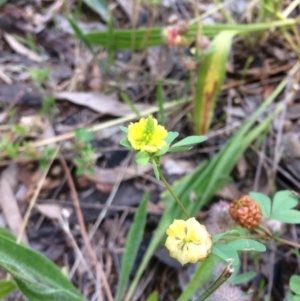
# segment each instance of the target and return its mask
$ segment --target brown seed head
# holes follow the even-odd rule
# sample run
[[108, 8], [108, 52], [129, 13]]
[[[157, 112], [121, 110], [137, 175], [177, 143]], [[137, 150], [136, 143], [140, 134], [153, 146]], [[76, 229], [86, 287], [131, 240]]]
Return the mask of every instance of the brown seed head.
[[239, 200], [234, 201], [230, 203], [229, 212], [232, 218], [239, 224], [243, 227], [247, 228], [248, 229], [252, 229], [259, 225], [262, 217], [260, 206], [251, 198], [249, 196], [245, 195], [246, 196], [242, 196]]

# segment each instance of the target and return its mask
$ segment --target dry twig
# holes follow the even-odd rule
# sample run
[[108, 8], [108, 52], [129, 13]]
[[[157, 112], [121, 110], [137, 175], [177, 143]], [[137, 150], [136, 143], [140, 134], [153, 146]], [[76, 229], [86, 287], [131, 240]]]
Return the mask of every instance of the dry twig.
[[[102, 281], [105, 292], [109, 301], [114, 301], [109, 285], [104, 272], [90, 243], [87, 233], [80, 205], [80, 203], [74, 182], [66, 162], [62, 154], [60, 154], [59, 158], [64, 170], [71, 193], [73, 200], [76, 214], [80, 228], [81, 234], [86, 248], [90, 256], [94, 263], [98, 277]], [[99, 301], [102, 300], [99, 295]]]

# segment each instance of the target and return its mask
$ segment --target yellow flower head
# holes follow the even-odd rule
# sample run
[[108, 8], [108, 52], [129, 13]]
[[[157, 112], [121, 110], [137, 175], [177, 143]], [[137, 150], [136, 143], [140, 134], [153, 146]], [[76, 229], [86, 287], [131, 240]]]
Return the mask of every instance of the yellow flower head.
[[195, 263], [199, 261], [203, 261], [211, 252], [212, 242], [211, 236], [207, 231], [205, 226], [200, 224], [195, 218], [191, 218], [186, 221], [182, 220], [175, 220], [169, 227], [166, 231], [166, 233], [168, 236], [165, 245], [170, 252], [170, 256], [176, 259], [183, 265], [187, 263]]
[[163, 148], [168, 145], [164, 139], [168, 136], [167, 130], [162, 126], [158, 124], [157, 120], [151, 115], [146, 118], [141, 118], [137, 123], [131, 123], [128, 127], [128, 135], [127, 137], [133, 149], [140, 151], [145, 151], [151, 153], [153, 153]]

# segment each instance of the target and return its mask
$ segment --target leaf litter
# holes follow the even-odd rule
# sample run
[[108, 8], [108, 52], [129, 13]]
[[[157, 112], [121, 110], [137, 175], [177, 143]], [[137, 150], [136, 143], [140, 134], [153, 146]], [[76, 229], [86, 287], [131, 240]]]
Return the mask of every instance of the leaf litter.
[[[182, 55], [190, 56], [190, 49], [171, 49], [164, 46], [153, 47], [138, 53], [130, 49], [121, 53], [122, 59], [118, 59], [118, 53], [95, 46], [96, 58], [76, 39], [68, 26], [60, 26], [68, 13], [63, 1], [25, 1], [9, 2], [1, 8], [5, 13], [0, 15], [0, 27], [4, 34], [1, 38], [0, 59], [0, 98], [2, 118], [0, 124], [1, 137], [16, 145], [21, 141], [28, 143], [57, 136], [58, 124], [63, 134], [83, 124], [94, 125], [133, 113], [129, 105], [121, 100], [120, 91], [129, 95], [133, 106], [141, 112], [156, 104], [158, 96], [156, 89], [157, 80], [162, 80], [164, 92], [162, 102], [192, 95], [187, 86], [195, 80], [180, 61]], [[286, 41], [281, 31], [267, 32], [244, 39], [239, 37], [234, 41], [227, 68], [226, 80], [217, 99], [209, 132], [210, 139], [200, 148], [189, 154], [174, 154], [162, 163], [168, 178], [176, 183], [184, 174], [189, 174], [206, 159], [213, 157], [235, 132], [226, 129], [234, 124], [242, 124], [267, 96], [271, 94], [284, 76], [289, 74], [291, 89], [285, 91], [280, 97], [286, 99], [286, 113], [281, 121], [275, 118], [273, 128], [242, 155], [231, 175], [233, 181], [215, 194], [215, 198], [202, 210], [206, 210], [221, 197], [230, 201], [252, 189], [257, 167], [260, 159], [263, 165], [257, 178], [259, 190], [270, 193], [270, 180], [280, 189], [299, 189], [299, 156], [297, 149], [299, 142], [298, 108], [299, 104], [299, 72], [289, 73], [294, 64], [296, 54]], [[119, 146], [114, 136], [121, 135], [114, 131], [107, 134], [99, 132], [92, 144], [99, 154], [93, 174], [86, 173], [79, 177], [75, 176], [76, 165], [74, 159], [78, 155], [72, 147], [76, 139], [62, 142], [64, 148], [62, 152], [72, 173], [82, 206], [82, 212], [87, 228], [91, 228], [103, 210], [109, 209], [91, 241], [101, 261], [111, 288], [116, 286], [121, 255], [125, 244], [125, 239], [133, 219], [133, 215], [144, 191], [150, 191], [150, 204], [145, 234], [136, 258], [136, 266], [140, 262], [162, 212], [162, 187], [155, 179], [149, 166], [141, 168], [132, 163], [125, 167], [120, 166], [128, 154]], [[39, 196], [37, 205], [27, 226], [28, 236], [24, 241], [54, 260], [61, 267], [72, 265], [77, 254], [55, 222], [64, 203], [68, 202], [69, 207], [74, 208], [64, 173], [55, 171], [54, 165], [45, 181], [45, 185]], [[7, 227], [17, 235], [29, 199], [40, 177], [38, 170], [39, 160], [33, 157], [10, 158], [4, 157], [4, 162], [1, 166], [1, 209]], [[145, 4], [135, 7], [135, 2], [117, 1], [112, 4], [114, 20], [121, 28], [150, 24], [151, 20], [145, 13], [153, 16], [153, 25], [165, 25], [173, 13], [184, 19], [194, 19], [194, 6], [189, 2], [163, 1], [154, 15], [151, 6]], [[139, 301], [155, 289], [164, 293], [164, 300], [176, 300], [179, 294], [177, 276], [181, 279], [180, 288], [184, 288], [191, 275], [190, 269], [180, 269], [171, 261], [166, 252], [158, 251], [153, 266], [149, 266], [146, 275], [141, 282], [136, 297]], [[273, 300], [283, 300], [283, 296], [277, 293], [276, 288], [281, 288], [287, 277], [294, 270], [295, 261], [284, 248], [273, 247], [261, 261], [262, 268], [256, 276], [258, 280], [249, 283], [246, 289], [257, 291], [256, 283], [260, 279], [269, 279], [273, 281], [267, 289]], [[98, 6], [95, 15], [90, 8], [93, 1], [84, 1], [87, 5], [82, 5], [82, 16], [77, 19], [83, 31], [104, 30], [110, 26], [105, 21], [107, 14], [107, 6]], [[181, 108], [167, 113], [167, 126], [173, 124], [172, 130], [178, 130], [183, 137], [192, 133], [191, 119], [185, 113], [180, 119]], [[81, 276], [90, 272], [95, 273], [89, 261], [89, 269], [83, 268], [75, 272], [73, 280], [83, 291], [88, 298], [92, 298], [93, 287], [88, 279]], [[243, 22], [252, 17], [257, 6], [245, 9], [246, 1], [240, 1], [239, 5], [229, 7], [228, 13], [234, 17], [235, 22]], [[48, 68], [50, 72], [38, 87], [28, 71]], [[81, 240], [76, 219], [73, 212], [69, 218], [70, 231], [80, 247]], [[228, 22], [221, 10], [204, 19], [204, 23]], [[199, 13], [207, 13], [217, 9], [213, 3], [199, 3]], [[249, 259], [244, 262], [243, 271], [255, 268], [255, 263]], [[35, 127], [21, 135], [27, 118]], [[282, 134], [282, 149], [275, 147], [280, 130]], [[277, 175], [270, 174], [275, 162], [278, 166]], [[117, 179], [121, 172], [123, 176], [120, 186], [116, 186]], [[54, 102], [48, 101], [45, 95], [55, 96]], [[112, 198], [111, 208], [105, 205], [108, 198]], [[275, 263], [275, 255], [281, 265], [281, 271]], [[266, 148], [261, 147], [260, 140], [266, 140]], [[83, 208], [88, 205], [97, 206], [88, 210]], [[288, 238], [292, 235], [288, 230], [284, 235]], [[48, 117], [42, 122], [40, 118], [44, 114]], [[42, 151], [54, 146], [49, 143]], [[112, 224], [119, 225], [120, 233], [116, 229]], [[14, 184], [8, 179], [13, 174]], [[298, 14], [298, 7], [291, 13]], [[51, 198], [52, 204], [44, 203]], [[152, 215], [151, 208], [158, 213]], [[61, 166], [56, 159], [55, 166]], [[267, 255], [273, 256], [270, 262]], [[76, 11], [76, 5], [70, 8]], [[152, 280], [147, 275], [153, 275]]]

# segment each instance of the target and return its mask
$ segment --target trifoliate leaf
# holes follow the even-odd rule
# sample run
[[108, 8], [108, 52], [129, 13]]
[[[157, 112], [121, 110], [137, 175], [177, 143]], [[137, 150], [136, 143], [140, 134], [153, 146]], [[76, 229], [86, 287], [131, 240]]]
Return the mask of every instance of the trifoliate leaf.
[[298, 204], [298, 200], [296, 196], [289, 190], [284, 190], [276, 193], [273, 198], [272, 210], [272, 214], [277, 211], [279, 211], [293, 208], [294, 207]]
[[128, 134], [128, 128], [123, 126], [120, 126], [120, 130], [125, 133]]
[[121, 139], [120, 144], [121, 145], [126, 147], [127, 148], [133, 149], [132, 148], [132, 147], [130, 143], [126, 137], [125, 137]]
[[280, 221], [285, 223], [292, 224], [300, 224], [300, 211], [292, 209], [288, 209], [286, 210], [277, 210], [276, 212], [272, 213], [271, 219]]
[[240, 240], [235, 240], [227, 244], [229, 246], [238, 251], [253, 251], [262, 252], [266, 251], [266, 246], [254, 240], [250, 239], [238, 239]]
[[271, 213], [271, 199], [267, 196], [261, 193], [254, 192], [250, 192], [249, 195], [250, 197], [256, 201], [259, 205], [261, 209], [262, 213], [262, 215], [266, 217], [267, 218], [269, 218]]
[[149, 161], [150, 158], [148, 153], [143, 151], [139, 152], [138, 152], [136, 156], [136, 161], [138, 165], [146, 165]]

